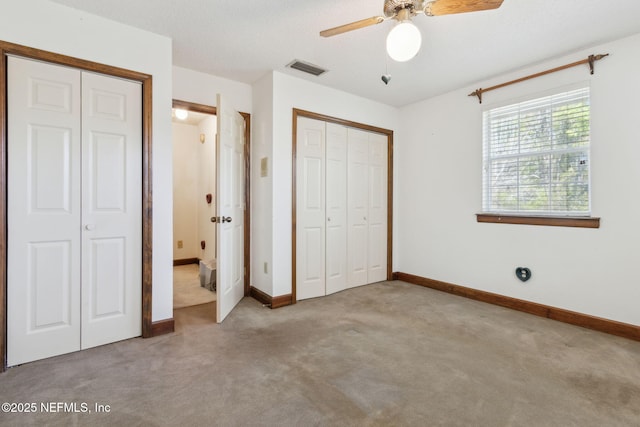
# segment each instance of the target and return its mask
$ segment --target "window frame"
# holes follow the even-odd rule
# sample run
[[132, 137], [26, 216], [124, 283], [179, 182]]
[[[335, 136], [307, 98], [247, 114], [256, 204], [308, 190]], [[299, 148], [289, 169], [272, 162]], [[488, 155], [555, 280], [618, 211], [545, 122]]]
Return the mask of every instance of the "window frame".
[[[592, 131], [589, 132], [589, 145], [586, 151], [589, 160], [588, 181], [588, 187], [589, 195], [588, 199], [589, 209], [584, 215], [566, 214], [556, 214], [552, 211], [546, 212], [524, 211], [497, 211], [485, 210], [487, 186], [485, 169], [487, 165], [486, 130], [486, 121], [485, 116], [489, 111], [532, 101], [581, 89], [589, 89], [589, 125], [592, 126], [591, 85], [586, 81], [531, 94], [521, 97], [485, 106], [482, 111], [482, 190], [481, 197], [482, 207], [481, 212], [476, 214], [477, 222], [536, 225], [572, 227], [589, 228], [600, 228], [600, 218], [591, 216], [592, 188], [591, 157]], [[527, 153], [513, 155], [513, 157], [523, 157], [538, 153], [553, 153], [553, 150], [541, 150]], [[582, 151], [578, 149], [568, 151]], [[557, 150], [558, 154], [564, 150]]]

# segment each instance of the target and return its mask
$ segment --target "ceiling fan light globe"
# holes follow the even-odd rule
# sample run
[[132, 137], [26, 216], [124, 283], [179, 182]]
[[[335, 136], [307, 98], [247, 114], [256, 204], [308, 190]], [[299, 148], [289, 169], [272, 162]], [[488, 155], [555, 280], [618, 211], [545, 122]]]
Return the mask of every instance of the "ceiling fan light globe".
[[393, 27], [389, 33], [386, 40], [387, 52], [392, 59], [399, 62], [404, 62], [413, 58], [419, 52], [421, 45], [421, 34], [418, 28], [410, 21], [402, 21]]

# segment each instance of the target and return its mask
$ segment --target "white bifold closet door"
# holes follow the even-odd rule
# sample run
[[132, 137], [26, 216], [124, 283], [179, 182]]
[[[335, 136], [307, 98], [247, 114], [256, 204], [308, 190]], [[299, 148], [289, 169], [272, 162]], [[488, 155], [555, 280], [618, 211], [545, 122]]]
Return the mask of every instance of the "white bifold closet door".
[[331, 123], [326, 123], [326, 202], [325, 206], [326, 224], [326, 246], [325, 287], [327, 295], [346, 289], [347, 285], [347, 253], [348, 249], [347, 238], [347, 188], [345, 184], [347, 177], [347, 128]]
[[[296, 296], [297, 300], [327, 295], [355, 286], [386, 280], [387, 229], [386, 224], [387, 207], [386, 200], [387, 138], [383, 135], [358, 130], [335, 124], [302, 117], [297, 117], [296, 172]], [[355, 213], [362, 218], [369, 216], [369, 211], [373, 215], [371, 220], [354, 224]], [[380, 246], [371, 249], [370, 244]]]
[[385, 135], [348, 128], [348, 175], [347, 179], [348, 209], [348, 234], [347, 238], [349, 247], [347, 260], [348, 278], [348, 288], [385, 280], [387, 276], [387, 154], [387, 139]]
[[8, 57], [8, 151], [7, 358], [10, 366], [141, 335], [141, 268], [142, 238], [141, 209], [142, 123], [141, 84], [37, 61]]

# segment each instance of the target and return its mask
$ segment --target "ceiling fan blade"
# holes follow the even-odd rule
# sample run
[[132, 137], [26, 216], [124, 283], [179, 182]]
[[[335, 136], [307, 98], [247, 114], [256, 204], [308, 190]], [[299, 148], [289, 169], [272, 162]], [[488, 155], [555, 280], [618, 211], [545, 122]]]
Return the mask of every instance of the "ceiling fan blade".
[[426, 13], [432, 16], [436, 16], [461, 13], [472, 12], [495, 9], [500, 7], [504, 0], [436, 0], [427, 5]]
[[324, 30], [320, 32], [320, 36], [325, 37], [329, 37], [344, 33], [350, 31], [381, 23], [386, 19], [380, 16], [376, 16], [378, 17], [373, 17], [354, 22], [336, 27], [330, 29]]

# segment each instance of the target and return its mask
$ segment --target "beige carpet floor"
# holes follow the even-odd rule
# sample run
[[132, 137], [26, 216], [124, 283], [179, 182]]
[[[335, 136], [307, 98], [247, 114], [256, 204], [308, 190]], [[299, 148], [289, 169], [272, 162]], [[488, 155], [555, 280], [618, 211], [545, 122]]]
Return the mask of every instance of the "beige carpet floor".
[[[400, 282], [382, 282], [272, 310], [246, 297], [221, 325], [214, 323], [215, 303], [175, 310], [176, 332], [150, 339], [134, 339], [14, 367], [0, 376], [0, 402], [29, 403], [54, 402], [86, 404], [93, 412], [43, 412], [38, 405], [36, 413], [0, 413], [0, 426], [380, 426], [595, 427], [640, 426], [640, 343]], [[95, 403], [110, 407], [109, 413], [96, 413]]]
[[189, 265], [176, 266], [173, 268], [174, 278], [174, 286], [173, 297], [174, 309], [197, 305], [211, 302], [216, 300], [216, 293], [208, 290], [200, 285], [199, 272], [199, 268], [198, 264], [187, 264]]

